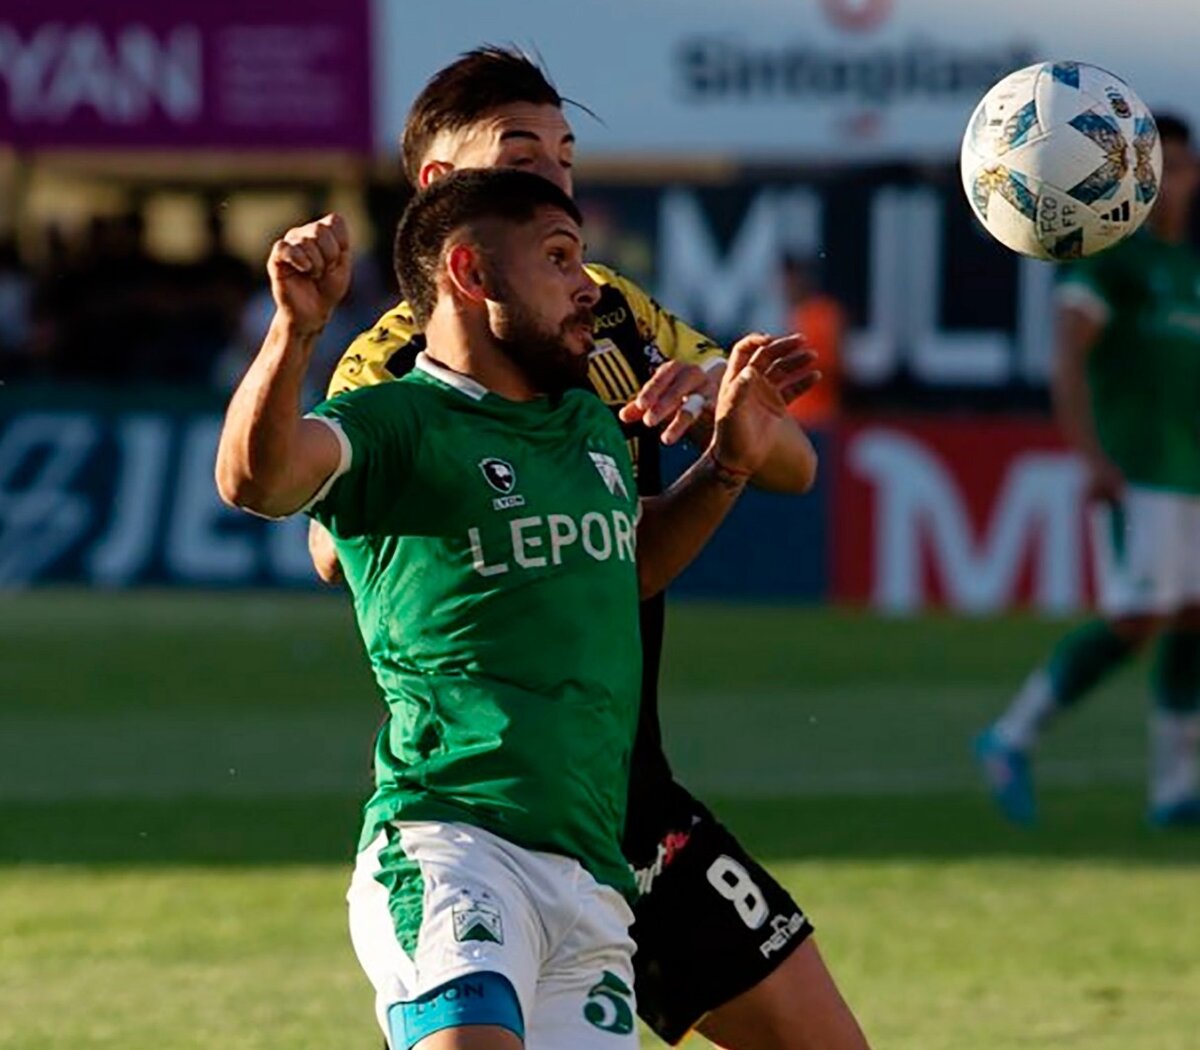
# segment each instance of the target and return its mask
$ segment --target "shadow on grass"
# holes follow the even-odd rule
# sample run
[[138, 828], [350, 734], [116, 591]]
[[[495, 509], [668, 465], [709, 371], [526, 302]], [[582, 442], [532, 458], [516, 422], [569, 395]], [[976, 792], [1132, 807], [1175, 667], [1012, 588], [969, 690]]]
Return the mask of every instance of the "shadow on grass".
[[[1053, 791], [1043, 800], [1044, 822], [1033, 830], [1007, 827], [982, 798], [967, 794], [894, 797], [819, 797], [772, 800], [709, 800], [716, 812], [763, 861], [969, 860], [994, 858], [1097, 861], [1152, 866], [1200, 864], [1200, 830], [1163, 832], [1146, 826], [1137, 790], [1107, 787]], [[0, 864], [49, 863], [100, 865], [212, 865], [350, 863], [360, 818], [360, 798], [320, 796], [311, 798], [100, 801], [6, 803], [0, 806]]]

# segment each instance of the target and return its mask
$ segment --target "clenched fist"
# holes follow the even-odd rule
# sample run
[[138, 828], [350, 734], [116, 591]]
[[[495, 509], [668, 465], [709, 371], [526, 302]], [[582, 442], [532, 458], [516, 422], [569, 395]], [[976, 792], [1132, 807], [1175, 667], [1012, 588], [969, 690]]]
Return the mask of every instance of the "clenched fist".
[[273, 245], [267, 264], [272, 293], [278, 311], [298, 332], [314, 334], [325, 327], [337, 306], [348, 291], [352, 267], [349, 236], [345, 221], [340, 215], [330, 214], [314, 222], [290, 229]]

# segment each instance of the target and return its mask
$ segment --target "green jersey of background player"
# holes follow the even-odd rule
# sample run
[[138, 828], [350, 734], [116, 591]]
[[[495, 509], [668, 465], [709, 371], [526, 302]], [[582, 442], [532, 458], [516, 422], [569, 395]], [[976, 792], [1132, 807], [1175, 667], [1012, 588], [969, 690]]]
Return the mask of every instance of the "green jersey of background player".
[[[529, 1044], [587, 1046], [598, 1028], [581, 1004], [598, 983], [630, 997], [632, 945], [624, 928], [631, 916], [615, 891], [632, 889], [619, 842], [640, 685], [637, 597], [660, 589], [690, 560], [771, 450], [789, 400], [813, 382], [812, 355], [792, 336], [734, 355], [719, 388], [714, 437], [706, 455], [670, 491], [639, 506], [623, 436], [602, 403], [584, 389], [597, 287], [583, 269], [578, 211], [561, 190], [534, 174], [492, 170], [451, 175], [413, 199], [397, 237], [397, 272], [429, 346], [416, 372], [402, 381], [346, 394], [300, 419], [300, 388], [314, 336], [347, 288], [348, 237], [336, 216], [293, 231], [274, 247], [269, 267], [278, 311], [268, 338], [231, 402], [218, 454], [218, 484], [228, 502], [273, 517], [307, 508], [331, 530], [352, 588], [360, 630], [392, 717], [378, 744], [377, 783], [362, 836], [373, 882], [388, 891], [385, 932], [399, 948], [381, 970], [376, 950], [359, 953], [376, 987], [381, 1021], [394, 1045], [455, 1045], [453, 1032], [483, 1026], [487, 1046], [506, 1047], [530, 1028]], [[502, 978], [489, 997], [441, 994], [467, 973]], [[564, 921], [547, 902], [557, 896], [571, 903]]]
[[[1200, 494], [1200, 256], [1189, 243], [1167, 239], [1153, 231], [1140, 231], [1112, 250], [1075, 264], [1065, 272], [1059, 287], [1059, 300], [1098, 328], [1093, 346], [1086, 355], [1086, 380], [1098, 448], [1092, 445], [1093, 494], [1118, 499], [1123, 488], [1130, 485], [1189, 495]], [[1081, 448], [1091, 437], [1076, 423]]]
[[979, 738], [976, 745], [988, 786], [1005, 815], [1019, 823], [1033, 820], [1035, 804], [1027, 755], [1046, 722], [1079, 699], [1155, 636], [1160, 644], [1151, 686], [1156, 706], [1151, 722], [1150, 821], [1163, 825], [1200, 822], [1200, 454], [1200, 256], [1189, 242], [1191, 203], [1200, 179], [1187, 125], [1164, 114], [1157, 121], [1164, 159], [1161, 192], [1144, 230], [1112, 249], [1066, 268], [1059, 283], [1060, 325], [1054, 381], [1056, 411], [1063, 431], [1083, 460], [1087, 493], [1092, 502], [1092, 540], [1102, 620], [1091, 622], [1064, 638], [1045, 665], [1032, 674], [1005, 714]]

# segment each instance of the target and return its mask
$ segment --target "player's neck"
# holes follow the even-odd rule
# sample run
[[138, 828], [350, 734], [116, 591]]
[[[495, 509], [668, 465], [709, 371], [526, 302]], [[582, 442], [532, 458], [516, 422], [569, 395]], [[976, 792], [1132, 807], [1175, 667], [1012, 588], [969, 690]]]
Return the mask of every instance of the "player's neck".
[[492, 393], [511, 401], [528, 401], [540, 396], [514, 361], [496, 344], [487, 331], [472, 332], [456, 317], [440, 317], [436, 311], [425, 330], [427, 354], [438, 364], [471, 379]]

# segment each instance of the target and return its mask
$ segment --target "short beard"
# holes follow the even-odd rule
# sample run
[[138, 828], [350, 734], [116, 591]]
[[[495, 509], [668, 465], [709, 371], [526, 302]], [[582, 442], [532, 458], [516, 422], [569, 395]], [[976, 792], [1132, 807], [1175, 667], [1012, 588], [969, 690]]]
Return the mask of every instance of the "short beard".
[[557, 331], [551, 331], [531, 316], [519, 299], [507, 286], [503, 290], [502, 311], [492, 329], [493, 338], [498, 347], [516, 364], [532, 388], [543, 395], [558, 396], [572, 388], [588, 388], [588, 353], [576, 354], [567, 345], [567, 333], [570, 328], [583, 324], [592, 325], [593, 315], [591, 308], [582, 307], [563, 321]]

